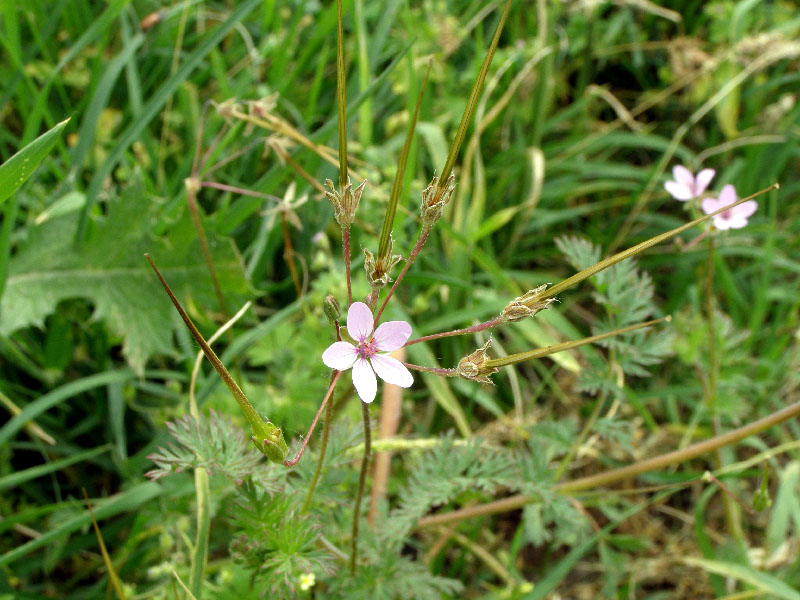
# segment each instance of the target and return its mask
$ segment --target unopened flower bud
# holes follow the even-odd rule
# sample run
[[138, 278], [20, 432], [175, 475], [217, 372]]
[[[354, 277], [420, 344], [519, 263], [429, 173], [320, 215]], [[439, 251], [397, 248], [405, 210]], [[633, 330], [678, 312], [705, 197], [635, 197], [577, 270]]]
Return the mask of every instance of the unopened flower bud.
[[337, 323], [341, 315], [341, 309], [339, 304], [335, 297], [329, 294], [323, 299], [323, 309], [327, 319], [328, 319], [331, 324]]
[[487, 350], [492, 343], [490, 338], [483, 346], [460, 360], [457, 366], [457, 373], [460, 377], [488, 384], [493, 383], [488, 376], [499, 371], [498, 367], [486, 367], [486, 354]]
[[325, 182], [328, 189], [325, 193], [326, 197], [331, 201], [334, 209], [334, 216], [341, 227], [349, 227], [354, 220], [355, 214], [362, 194], [367, 181], [366, 179], [353, 191], [352, 184], [348, 181], [341, 193], [336, 190], [334, 184], [329, 178]]
[[542, 293], [548, 288], [546, 283], [534, 289], [530, 290], [507, 305], [500, 314], [504, 322], [515, 322], [536, 314], [542, 310], [546, 309], [557, 299], [553, 298], [543, 298]]
[[422, 199], [420, 208], [423, 225], [431, 228], [442, 215], [443, 210], [449, 201], [455, 188], [455, 177], [451, 175], [441, 191], [439, 191], [439, 181], [438, 177], [434, 176], [431, 182], [423, 191], [421, 195]]

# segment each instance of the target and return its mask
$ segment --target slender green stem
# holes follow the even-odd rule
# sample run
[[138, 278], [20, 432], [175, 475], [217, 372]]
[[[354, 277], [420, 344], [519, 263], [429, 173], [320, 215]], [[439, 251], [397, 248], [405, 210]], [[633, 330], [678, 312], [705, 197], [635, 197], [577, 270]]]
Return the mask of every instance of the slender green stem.
[[[714, 451], [719, 448], [733, 444], [800, 415], [800, 401], [779, 411], [737, 429], [679, 450], [668, 453], [619, 468], [558, 484], [554, 488], [557, 492], [569, 494], [588, 490], [638, 476], [642, 474], [699, 457]], [[537, 501], [537, 497], [519, 494], [501, 500], [422, 518], [418, 523], [417, 527], [437, 526], [469, 518], [500, 513], [522, 508], [526, 505]]]
[[351, 545], [350, 568], [351, 574], [355, 574], [357, 561], [358, 545], [358, 537], [360, 517], [360, 512], [363, 495], [370, 458], [371, 450], [371, 434], [369, 408], [369, 404], [362, 402], [362, 410], [364, 429], [365, 443], [357, 492], [354, 504]]
[[344, 190], [348, 180], [347, 157], [347, 133], [346, 96], [346, 76], [344, 62], [344, 43], [342, 5], [342, 0], [337, 0], [337, 87], [338, 109], [338, 135], [339, 147], [340, 189]]
[[424, 80], [418, 95], [414, 111], [410, 120], [403, 147], [401, 152], [384, 219], [379, 242], [378, 261], [387, 261], [391, 250], [391, 233], [399, 200], [402, 190], [402, 186], [417, 122], [422, 100], [428, 79], [432, 62], [432, 58], [428, 65]]
[[654, 325], [664, 321], [671, 322], [671, 316], [661, 318], [634, 325], [597, 335], [577, 340], [570, 341], [529, 351], [513, 354], [499, 358], [486, 360], [483, 364], [487, 369], [496, 368], [508, 366], [529, 360], [539, 358], [612, 337]]
[[[329, 400], [326, 406], [325, 419], [323, 425], [322, 437], [320, 443], [319, 456], [315, 472], [309, 485], [304, 503], [301, 510], [301, 514], [307, 513], [310, 510], [311, 500], [321, 474], [324, 462], [332, 419], [334, 402]], [[331, 385], [332, 385], [335, 374], [331, 373]]]
[[350, 229], [349, 225], [341, 228], [342, 234], [343, 258], [344, 258], [348, 297], [348, 309], [352, 302], [351, 267]]
[[207, 238], [200, 217], [197, 205], [196, 194], [197, 187], [192, 180], [186, 184], [187, 200], [193, 224], [197, 232], [200, 245], [212, 282], [213, 287], [223, 316], [223, 321], [229, 320], [229, 313], [208, 244]]
[[161, 283], [184, 322], [210, 362], [231, 392], [239, 405], [245, 417], [251, 424], [261, 422], [261, 418], [249, 401], [244, 393], [200, 333], [171, 290], [152, 260], [149, 254], [145, 254]]

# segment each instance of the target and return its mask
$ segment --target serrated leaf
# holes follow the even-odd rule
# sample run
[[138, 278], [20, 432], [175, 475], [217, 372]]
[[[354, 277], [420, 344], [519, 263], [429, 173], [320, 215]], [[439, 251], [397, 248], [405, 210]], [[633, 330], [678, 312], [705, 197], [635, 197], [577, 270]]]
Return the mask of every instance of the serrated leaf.
[[50, 151], [59, 138], [62, 131], [70, 119], [66, 119], [27, 145], [0, 166], [0, 204], [9, 198], [30, 176]]
[[[206, 314], [218, 308], [210, 277], [189, 218], [186, 214], [163, 237], [156, 239], [150, 233], [154, 221], [144, 194], [135, 186], [126, 191], [121, 199], [109, 204], [107, 215], [97, 224], [93, 236], [80, 246], [73, 242], [78, 222], [77, 212], [52, 218], [30, 229], [28, 239], [11, 260], [5, 292], [0, 303], [0, 333], [7, 335], [23, 327], [34, 325], [42, 326], [46, 317], [53, 312], [60, 301], [70, 298], [85, 298], [95, 305], [94, 319], [103, 319], [110, 329], [123, 337], [123, 351], [132, 368], [141, 373], [148, 358], [155, 354], [173, 352], [173, 331], [182, 325], [143, 255], [149, 251], [178, 297]], [[250, 292], [241, 261], [231, 241], [210, 236], [209, 241], [220, 284], [231, 306], [239, 305]]]

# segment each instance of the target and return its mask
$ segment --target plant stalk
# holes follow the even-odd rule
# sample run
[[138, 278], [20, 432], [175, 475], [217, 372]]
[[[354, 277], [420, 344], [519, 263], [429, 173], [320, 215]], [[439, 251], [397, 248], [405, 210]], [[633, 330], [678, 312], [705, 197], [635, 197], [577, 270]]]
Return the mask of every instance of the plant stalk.
[[350, 568], [351, 574], [355, 575], [357, 561], [358, 545], [358, 538], [360, 515], [360, 511], [369, 463], [371, 451], [371, 432], [370, 425], [369, 404], [362, 402], [362, 410], [364, 429], [365, 443], [357, 492], [354, 504], [351, 545]]

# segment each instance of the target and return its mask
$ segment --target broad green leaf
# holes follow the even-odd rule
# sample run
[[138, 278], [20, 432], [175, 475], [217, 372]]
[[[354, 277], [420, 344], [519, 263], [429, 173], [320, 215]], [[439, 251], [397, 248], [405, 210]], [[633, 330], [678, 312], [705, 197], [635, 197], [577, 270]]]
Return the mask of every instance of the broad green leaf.
[[30, 176], [50, 151], [59, 138], [62, 131], [70, 119], [66, 119], [27, 145], [0, 166], [0, 204], [9, 198]]
[[[143, 254], [149, 252], [178, 297], [204, 314], [218, 310], [214, 289], [188, 214], [184, 215], [162, 238], [154, 238], [149, 232], [155, 221], [148, 208], [149, 202], [138, 187], [134, 186], [108, 207], [108, 213], [96, 227], [93, 236], [80, 247], [73, 243], [78, 220], [78, 212], [55, 217], [31, 229], [25, 244], [11, 260], [5, 293], [0, 301], [0, 333], [7, 335], [23, 327], [43, 324], [46, 317], [53, 312], [60, 301], [70, 298], [84, 298], [95, 304], [94, 318], [104, 320], [112, 331], [122, 336], [124, 354], [135, 371], [141, 372], [149, 356], [173, 351], [173, 332], [181, 323]], [[221, 286], [231, 306], [242, 304], [249, 290], [240, 258], [230, 241], [210, 236], [209, 243]]]

